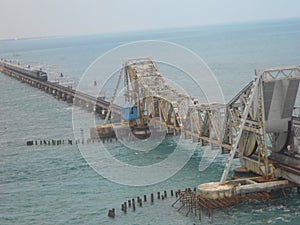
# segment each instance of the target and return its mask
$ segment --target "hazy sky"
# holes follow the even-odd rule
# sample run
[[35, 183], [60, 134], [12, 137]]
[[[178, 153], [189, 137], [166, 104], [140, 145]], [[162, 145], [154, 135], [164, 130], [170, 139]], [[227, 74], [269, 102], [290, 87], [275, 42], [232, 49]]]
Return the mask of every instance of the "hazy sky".
[[176, 0], [100, 0], [0, 0], [0, 39], [12, 38], [31, 37], [66, 35], [89, 34], [152, 29], [190, 26], [212, 24], [237, 22], [300, 17], [300, 0]]

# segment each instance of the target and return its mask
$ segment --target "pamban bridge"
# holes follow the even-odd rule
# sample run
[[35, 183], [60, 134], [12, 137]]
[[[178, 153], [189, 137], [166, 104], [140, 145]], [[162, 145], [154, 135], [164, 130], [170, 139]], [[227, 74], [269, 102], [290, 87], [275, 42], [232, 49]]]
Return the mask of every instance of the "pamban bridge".
[[[179, 91], [167, 83], [153, 61], [149, 58], [127, 59], [122, 67], [111, 100], [107, 101], [102, 97], [97, 98], [50, 81], [45, 81], [28, 75], [29, 68], [20, 71], [19, 66], [4, 60], [0, 61], [0, 71], [6, 74], [31, 85], [59, 98], [100, 114], [105, 118], [105, 125], [90, 127], [91, 139], [108, 140], [112, 138], [125, 138], [128, 134], [140, 139], [149, 138], [153, 133], [178, 135], [204, 146], [211, 145], [212, 149], [219, 149], [228, 156], [223, 173], [218, 181], [200, 184], [196, 190], [189, 190], [176, 192], [178, 199], [174, 204], [181, 203], [180, 209], [185, 209], [189, 212], [206, 209], [210, 214], [213, 208], [225, 208], [229, 205], [245, 199], [256, 199], [269, 200], [271, 191], [295, 187], [300, 193], [300, 152], [298, 143], [300, 136], [300, 111], [295, 106], [300, 77], [300, 66], [290, 66], [266, 69], [256, 69], [254, 79], [226, 104], [202, 104], [199, 100]], [[123, 97], [130, 107], [122, 107], [115, 104], [116, 97], [121, 85], [123, 89]], [[240, 167], [235, 169], [232, 178], [228, 180], [228, 176], [233, 159], [238, 157], [240, 161]], [[110, 215], [115, 216], [112, 210]]]

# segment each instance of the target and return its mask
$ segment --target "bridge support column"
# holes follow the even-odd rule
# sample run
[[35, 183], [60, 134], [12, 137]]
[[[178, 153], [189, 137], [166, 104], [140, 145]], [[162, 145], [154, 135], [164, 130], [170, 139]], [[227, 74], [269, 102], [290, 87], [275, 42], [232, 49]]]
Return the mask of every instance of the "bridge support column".
[[87, 111], [89, 112], [93, 112], [94, 111], [94, 107], [92, 103], [86, 103], [85, 106]]
[[63, 92], [61, 92], [61, 99], [64, 101], [68, 100], [67, 99], [67, 94]]
[[95, 106], [97, 105], [94, 105], [93, 110], [94, 113], [98, 113], [99, 111], [98, 107], [99, 109], [99, 107]]
[[71, 103], [72, 104], [74, 100], [74, 97], [71, 95], [66, 95], [66, 99], [67, 103]]
[[74, 97], [73, 102], [74, 105], [76, 106], [80, 106], [80, 100], [78, 98]]
[[57, 90], [55, 89], [53, 89], [52, 94], [53, 96], [57, 96]]
[[57, 98], [58, 100], [62, 99], [62, 92], [61, 91], [57, 91]]
[[63, 100], [64, 102], [64, 99], [65, 93], [61, 92], [63, 91], [57, 90], [57, 99], [59, 100]]
[[102, 108], [101, 112], [100, 113], [101, 117], [104, 119], [105, 118], [107, 114], [107, 110]]
[[107, 110], [99, 106], [95, 105], [94, 106], [94, 112], [97, 114], [102, 115], [100, 116], [104, 115], [105, 116], [107, 112]]

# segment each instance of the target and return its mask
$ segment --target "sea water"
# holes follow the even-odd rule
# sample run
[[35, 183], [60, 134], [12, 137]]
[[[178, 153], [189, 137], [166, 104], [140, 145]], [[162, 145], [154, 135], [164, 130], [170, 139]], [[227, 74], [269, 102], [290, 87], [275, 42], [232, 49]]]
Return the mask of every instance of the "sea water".
[[[289, 191], [287, 200], [283, 199], [272, 204], [256, 203], [252, 209], [251, 203], [244, 202], [237, 207], [230, 207], [226, 214], [223, 210], [215, 210], [211, 219], [203, 211], [201, 222], [197, 216], [185, 216], [185, 212], [177, 211], [178, 206], [170, 207], [176, 199], [171, 197], [169, 191], [191, 187], [195, 187], [200, 183], [220, 180], [227, 156], [218, 154], [205, 170], [199, 172], [199, 163], [206, 160], [202, 147], [198, 146], [186, 165], [170, 178], [155, 184], [140, 186], [123, 185], [109, 180], [95, 172], [81, 155], [80, 146], [74, 145], [45, 146], [39, 145], [29, 147], [25, 145], [27, 140], [75, 139], [72, 123], [72, 106], [26, 84], [0, 73], [0, 224], [201, 224], [297, 224], [300, 218], [300, 199], [295, 190]], [[25, 65], [29, 64], [47, 69], [50, 80], [71, 85], [75, 88], [84, 72], [95, 59], [114, 48], [131, 42], [145, 40], [156, 40], [172, 42], [183, 46], [199, 55], [215, 75], [220, 84], [226, 101], [230, 99], [244, 86], [254, 78], [254, 69], [300, 64], [300, 20], [290, 20], [208, 26], [163, 30], [99, 35], [34, 39], [6, 40], [0, 41], [0, 57], [15, 60]], [[147, 165], [158, 162], [168, 157], [178, 142], [177, 137], [167, 137], [157, 150], [146, 153], [131, 150], [117, 141], [110, 144], [111, 153], [119, 160], [137, 165]], [[130, 208], [125, 216], [120, 208], [123, 201], [148, 194], [148, 201], [141, 209], [138, 205], [134, 213]], [[162, 192], [168, 190], [168, 199], [155, 201], [153, 205], [149, 204], [150, 193]], [[108, 218], [107, 213], [110, 208], [116, 208], [116, 218], [112, 219]], [[77, 108], [76, 110], [83, 117], [90, 117], [92, 114]], [[235, 160], [233, 167], [239, 166], [239, 161]], [[90, 144], [92, 150], [96, 145]]]

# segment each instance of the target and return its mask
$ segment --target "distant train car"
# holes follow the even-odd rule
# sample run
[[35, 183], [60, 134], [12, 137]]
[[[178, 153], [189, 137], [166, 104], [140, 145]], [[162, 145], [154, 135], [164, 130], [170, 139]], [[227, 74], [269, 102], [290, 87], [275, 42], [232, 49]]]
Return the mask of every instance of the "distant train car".
[[47, 81], [48, 79], [47, 73], [41, 70], [39, 70], [31, 69], [30, 67], [26, 68], [22, 67], [18, 65], [13, 64], [5, 61], [1, 61], [2, 66], [3, 66], [8, 69], [22, 74], [42, 81]]

